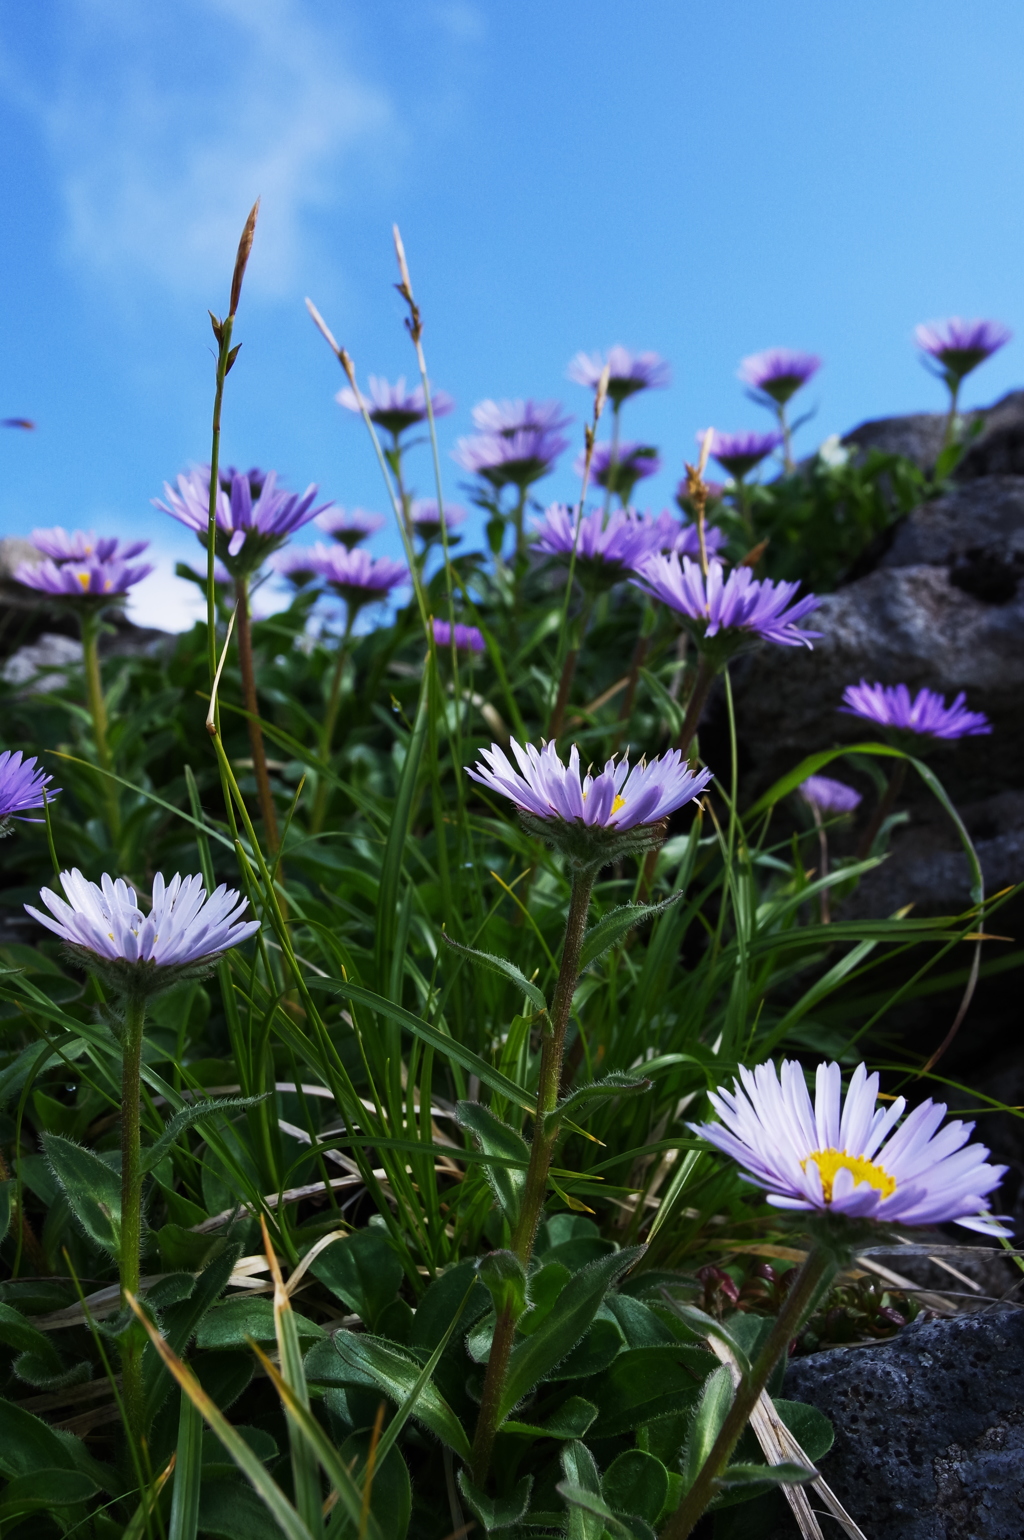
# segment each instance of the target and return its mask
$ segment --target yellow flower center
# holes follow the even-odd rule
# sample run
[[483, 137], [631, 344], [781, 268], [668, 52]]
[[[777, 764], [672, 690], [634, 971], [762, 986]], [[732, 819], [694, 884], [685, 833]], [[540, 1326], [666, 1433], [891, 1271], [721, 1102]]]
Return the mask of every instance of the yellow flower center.
[[77, 576], [83, 590], [88, 590], [90, 579], [90, 574], [87, 572], [78, 572]]
[[800, 1163], [805, 1171], [809, 1161], [814, 1161], [818, 1167], [825, 1201], [831, 1203], [834, 1183], [837, 1173], [841, 1170], [848, 1170], [856, 1183], [867, 1182], [886, 1198], [896, 1190], [896, 1180], [884, 1168], [868, 1159], [848, 1154], [830, 1147], [813, 1153]]
[[625, 798], [620, 795], [616, 795], [612, 805], [611, 814], [614, 815], [623, 808], [626, 804]]

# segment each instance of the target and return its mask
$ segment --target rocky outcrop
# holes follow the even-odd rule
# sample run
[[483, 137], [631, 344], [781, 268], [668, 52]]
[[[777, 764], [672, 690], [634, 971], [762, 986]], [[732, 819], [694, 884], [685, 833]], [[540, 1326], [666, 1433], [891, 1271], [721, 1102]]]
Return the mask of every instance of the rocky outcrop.
[[[1024, 1311], [993, 1315], [973, 1314], [951, 1320], [912, 1324], [887, 1343], [812, 1355], [789, 1365], [784, 1395], [816, 1406], [830, 1418], [837, 1433], [832, 1451], [820, 1461], [821, 1473], [870, 1540], [1018, 1540], [1024, 1531]], [[798, 1533], [789, 1523], [777, 1529], [771, 1540]]]

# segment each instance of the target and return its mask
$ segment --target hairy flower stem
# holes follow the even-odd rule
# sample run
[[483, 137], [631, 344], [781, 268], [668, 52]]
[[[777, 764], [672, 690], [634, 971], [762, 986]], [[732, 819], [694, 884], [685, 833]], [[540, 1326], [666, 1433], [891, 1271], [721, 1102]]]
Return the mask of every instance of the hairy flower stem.
[[102, 684], [98, 645], [102, 621], [99, 614], [91, 609], [82, 614], [81, 626], [84, 672], [88, 706], [92, 721], [98, 763], [101, 769], [108, 774], [103, 775], [103, 788], [107, 809], [107, 820], [111, 840], [116, 842], [120, 832], [120, 816], [116, 783], [109, 778], [113, 763], [108, 738], [108, 720]]
[[890, 776], [884, 793], [880, 799], [870, 821], [863, 834], [857, 848], [857, 856], [859, 860], [868, 859], [875, 840], [885, 821], [893, 811], [905, 781], [907, 766], [906, 760], [900, 760]]
[[825, 1245], [814, 1244], [794, 1281], [764, 1346], [747, 1375], [742, 1379], [720, 1432], [693, 1485], [662, 1531], [659, 1540], [687, 1540], [716, 1492], [716, 1481], [722, 1474], [776, 1364], [788, 1350], [789, 1344], [798, 1334], [823, 1285], [836, 1272], [835, 1254]]
[[[329, 761], [335, 729], [340, 708], [344, 673], [349, 654], [352, 629], [357, 609], [351, 602], [347, 607], [345, 628], [338, 650], [318, 748], [319, 757], [325, 764]], [[317, 789], [311, 821], [311, 830], [315, 835], [322, 829], [327, 810], [330, 788], [326, 777], [321, 776]]]
[[[128, 1294], [137, 1297], [140, 1277], [142, 1178], [140, 1132], [140, 1093], [142, 1052], [146, 1006], [144, 997], [131, 995], [125, 999], [122, 1029], [122, 1090], [121, 1123], [122, 1181], [119, 1279], [122, 1306]], [[142, 1341], [136, 1339], [136, 1327], [129, 1329], [122, 1351], [123, 1392], [127, 1425], [136, 1438], [144, 1431], [144, 1391], [142, 1373]]]
[[258, 719], [259, 709], [255, 680], [247, 578], [239, 577], [235, 583], [238, 650], [245, 709], [249, 715], [247, 724], [258, 796], [267, 842], [272, 854], [276, 854], [280, 844], [276, 813], [271, 790], [262, 732]]
[[[595, 868], [575, 871], [564, 939], [559, 974], [542, 1044], [540, 1072], [530, 1158], [519, 1218], [512, 1239], [512, 1249], [525, 1268], [529, 1266], [547, 1189], [547, 1178], [560, 1128], [548, 1128], [547, 1118], [557, 1107], [567, 1029], [580, 969], [580, 959], [596, 872]], [[498, 1414], [515, 1333], [515, 1318], [506, 1310], [497, 1320], [485, 1378], [471, 1460], [474, 1479], [480, 1485], [486, 1480], [498, 1422]]]

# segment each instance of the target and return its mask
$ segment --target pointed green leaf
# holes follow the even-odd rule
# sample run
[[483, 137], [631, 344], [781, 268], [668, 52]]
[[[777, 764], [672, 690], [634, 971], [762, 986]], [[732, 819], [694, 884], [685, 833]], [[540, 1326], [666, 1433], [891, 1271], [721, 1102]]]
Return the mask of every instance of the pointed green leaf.
[[592, 926], [585, 935], [580, 958], [580, 971], [582, 972], [615, 944], [632, 928], [646, 919], [659, 915], [678, 902], [683, 894], [677, 893], [657, 904], [630, 904], [619, 906], [611, 910]]
[[609, 1466], [602, 1479], [602, 1495], [613, 1511], [621, 1516], [637, 1516], [654, 1525], [664, 1508], [669, 1488], [669, 1472], [663, 1463], [652, 1454], [636, 1449], [623, 1451]]
[[597, 1416], [598, 1410], [594, 1404], [582, 1397], [572, 1396], [541, 1425], [508, 1420], [502, 1426], [502, 1433], [527, 1434], [534, 1438], [543, 1437], [568, 1440], [577, 1440], [583, 1438]]
[[593, 1101], [609, 1097], [643, 1093], [652, 1089], [653, 1081], [615, 1070], [597, 1082], [579, 1087], [564, 1099], [545, 1119], [545, 1130], [549, 1132], [559, 1125], [565, 1117], [572, 1114], [574, 1120], [581, 1109]]
[[47, 1160], [75, 1216], [89, 1237], [116, 1259], [120, 1251], [121, 1199], [121, 1177], [94, 1153], [59, 1135], [50, 1133], [42, 1135], [42, 1143]]
[[521, 1162], [519, 1169], [504, 1166], [488, 1165], [484, 1167], [485, 1175], [510, 1226], [514, 1227], [518, 1220], [530, 1154], [529, 1148], [522, 1136], [480, 1103], [463, 1101], [457, 1104], [458, 1124], [471, 1132], [483, 1153], [503, 1156]]
[[498, 1413], [499, 1424], [526, 1395], [570, 1352], [586, 1333], [608, 1289], [623, 1274], [639, 1259], [645, 1248], [631, 1247], [599, 1258], [573, 1275], [549, 1313], [535, 1332], [517, 1342], [513, 1348]]
[[712, 1449], [732, 1404], [734, 1392], [730, 1370], [726, 1365], [722, 1365], [710, 1375], [705, 1383], [686, 1445], [683, 1473], [687, 1491], [692, 1486]]
[[466, 946], [452, 939], [447, 933], [443, 931], [442, 938], [449, 948], [473, 961], [480, 967], [503, 976], [512, 981], [538, 1010], [546, 1010], [547, 1004], [544, 994], [516, 965], [507, 959]]
[[789, 1462], [771, 1465], [747, 1464], [730, 1465], [716, 1482], [716, 1486], [723, 1489], [757, 1486], [763, 1483], [786, 1484], [800, 1484], [818, 1478], [818, 1470]]
[[[333, 1335], [334, 1347], [343, 1364], [356, 1373], [363, 1382], [367, 1377], [396, 1404], [402, 1405], [417, 1385], [422, 1367], [416, 1360], [408, 1357], [393, 1345], [368, 1335], [358, 1335], [342, 1328]], [[412, 1415], [452, 1449], [461, 1459], [469, 1461], [470, 1453], [469, 1440], [457, 1417], [435, 1385], [428, 1383], [419, 1390]]]
[[499, 1249], [486, 1254], [477, 1265], [478, 1276], [491, 1295], [496, 1317], [509, 1310], [513, 1320], [518, 1320], [526, 1308], [527, 1296], [527, 1280], [525, 1270], [519, 1258], [509, 1250]]
[[[575, 1441], [566, 1445], [561, 1452], [560, 1460], [564, 1481], [573, 1492], [584, 1491], [597, 1498], [601, 1497], [601, 1478], [592, 1454], [582, 1442]], [[569, 1507], [567, 1540], [600, 1540], [605, 1531], [600, 1515], [594, 1515], [586, 1506], [572, 1502]]]
[[218, 1114], [241, 1110], [253, 1106], [266, 1099], [271, 1093], [249, 1097], [227, 1096], [214, 1100], [204, 1099], [187, 1105], [173, 1115], [154, 1144], [142, 1151], [142, 1168], [145, 1173], [153, 1170], [169, 1151], [180, 1134], [187, 1128]]
[[462, 1495], [487, 1534], [498, 1532], [518, 1523], [526, 1513], [534, 1477], [528, 1475], [521, 1478], [511, 1493], [504, 1496], [493, 1497], [474, 1484], [465, 1469], [459, 1471], [458, 1483]]
[[[564, 1480], [556, 1485], [556, 1490], [570, 1506], [582, 1509], [588, 1514], [602, 1521], [604, 1530], [611, 1534], [617, 1540], [655, 1540], [655, 1531], [640, 1517], [623, 1518], [615, 1514], [602, 1496]], [[602, 1530], [597, 1530], [597, 1535], [603, 1534]]]
[[663, 1288], [661, 1292], [666, 1302], [678, 1318], [698, 1336], [705, 1339], [710, 1336], [716, 1337], [727, 1345], [735, 1357], [741, 1372], [748, 1373], [750, 1367], [747, 1355], [742, 1345], [737, 1339], [722, 1323], [697, 1307], [683, 1303], [671, 1295], [668, 1290]]

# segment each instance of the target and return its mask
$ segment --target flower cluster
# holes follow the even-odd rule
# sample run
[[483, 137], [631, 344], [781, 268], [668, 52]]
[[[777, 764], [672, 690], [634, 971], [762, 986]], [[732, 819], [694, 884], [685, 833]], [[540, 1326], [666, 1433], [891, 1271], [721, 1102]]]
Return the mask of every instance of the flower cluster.
[[569, 558], [575, 548], [577, 570], [583, 583], [606, 587], [639, 570], [652, 553], [660, 548], [666, 533], [658, 521], [645, 519], [631, 509], [617, 509], [606, 518], [599, 508], [578, 517], [577, 511], [564, 504], [555, 503], [549, 506], [542, 518], [532, 524], [537, 536], [534, 549], [544, 555]]
[[508, 484], [523, 490], [550, 472], [559, 456], [569, 445], [559, 434], [538, 426], [525, 426], [516, 429], [482, 433], [459, 439], [452, 456], [458, 465], [469, 473], [479, 475], [498, 491]]
[[49, 786], [53, 776], [45, 774], [35, 757], [24, 758], [21, 751], [8, 751], [0, 752], [0, 837], [10, 832], [11, 820], [15, 818], [29, 822], [40, 822], [25, 816], [32, 810], [43, 807], [48, 800], [59, 794], [59, 788]]
[[[405, 377], [400, 377], [393, 385], [381, 378], [369, 376], [368, 397], [364, 397], [348, 386], [341, 389], [335, 398], [341, 406], [350, 411], [360, 414], [365, 407], [370, 420], [397, 438], [409, 428], [426, 420], [428, 416], [426, 395], [422, 385], [407, 389]], [[455, 402], [449, 395], [439, 389], [431, 394], [431, 408], [435, 419], [449, 414], [454, 410]]]
[[879, 725], [895, 734], [943, 740], [954, 740], [967, 736], [985, 735], [993, 730], [984, 713], [967, 710], [965, 693], [960, 692], [948, 707], [943, 696], [924, 687], [912, 698], [906, 683], [888, 687], [878, 683], [870, 685], [863, 679], [859, 684], [846, 687], [839, 710]]
[[347, 548], [352, 549], [383, 528], [386, 522], [383, 516], [357, 508], [350, 511], [340, 508], [330, 508], [316, 515], [313, 521], [317, 528]]
[[[410, 507], [410, 519], [414, 530], [427, 545], [441, 538], [441, 516], [437, 501], [433, 499], [414, 499]], [[465, 508], [458, 504], [445, 502], [443, 506], [445, 531], [449, 532], [464, 522], [467, 516]]]
[[30, 538], [32, 545], [44, 556], [59, 564], [69, 562], [126, 563], [147, 549], [150, 542], [144, 540], [121, 543], [117, 537], [98, 537], [95, 533], [78, 530], [69, 533], [59, 526], [51, 529], [34, 529]]
[[352, 612], [369, 603], [386, 599], [392, 590], [408, 581], [408, 571], [404, 564], [387, 558], [374, 558], [363, 549], [347, 550], [342, 547], [317, 545], [312, 548], [317, 573], [349, 606]]
[[[591, 474], [596, 484], [618, 495], [625, 506], [628, 502], [637, 482], [656, 474], [662, 464], [656, 448], [634, 441], [617, 444], [600, 444], [595, 447], [591, 461]], [[581, 452], [573, 466], [577, 475], [582, 476], [586, 465], [586, 455]]]
[[[455, 645], [458, 650], [475, 654], [483, 653], [486, 649], [486, 643], [480, 630], [475, 626], [456, 623], [454, 627], [454, 637]], [[451, 646], [453, 629], [450, 622], [434, 618], [432, 622], [433, 639], [439, 648], [447, 648]]]
[[616, 407], [629, 397], [647, 388], [666, 388], [671, 383], [671, 372], [667, 363], [655, 352], [634, 353], [619, 344], [610, 348], [606, 357], [598, 353], [590, 354], [581, 351], [571, 361], [567, 371], [568, 377], [576, 383], [596, 389], [607, 364], [609, 371], [608, 396]]
[[919, 348], [939, 366], [939, 371], [951, 388], [956, 388], [965, 377], [1012, 338], [1012, 331], [1001, 323], [990, 320], [965, 320], [959, 317], [953, 317], [944, 321], [921, 324], [915, 330], [915, 340]]
[[634, 582], [677, 612], [701, 649], [720, 662], [737, 652], [762, 641], [790, 646], [807, 645], [821, 633], [801, 628], [798, 623], [819, 605], [814, 594], [798, 600], [799, 583], [755, 579], [749, 567], [735, 568], [726, 579], [721, 561], [710, 560], [706, 578], [699, 564], [675, 554], [650, 556]]
[[940, 1129], [947, 1107], [925, 1100], [900, 1124], [907, 1102], [898, 1096], [885, 1109], [877, 1106], [879, 1077], [860, 1065], [853, 1073], [844, 1103], [839, 1064], [819, 1064], [813, 1106], [800, 1064], [784, 1060], [780, 1076], [770, 1062], [751, 1070], [742, 1065], [732, 1091], [722, 1088], [708, 1097], [721, 1122], [691, 1125], [694, 1131], [737, 1161], [749, 1179], [767, 1191], [769, 1204], [782, 1209], [821, 1213], [900, 1226], [923, 1226], [951, 1222], [996, 1238], [1009, 1233], [990, 1212], [987, 1198], [1008, 1168], [985, 1164], [990, 1151], [980, 1144], [966, 1144], [974, 1124], [955, 1121]]
[[[751, 430], [732, 433], [726, 433], [713, 429], [710, 453], [736, 481], [742, 481], [753, 469], [782, 445], [785, 437], [778, 431], [760, 432]], [[703, 444], [707, 429], [698, 431], [696, 436], [698, 443]]]
[[221, 884], [208, 898], [201, 876], [174, 876], [168, 884], [160, 873], [154, 879], [150, 914], [144, 915], [133, 887], [104, 873], [99, 884], [88, 881], [78, 869], [60, 873], [65, 898], [44, 887], [40, 895], [48, 914], [26, 904], [25, 911], [62, 939], [80, 960], [99, 971], [125, 993], [144, 994], [165, 988], [186, 975], [205, 970], [226, 950], [248, 939], [260, 928], [259, 921], [241, 919], [247, 905], [238, 892]]
[[478, 433], [510, 437], [522, 430], [533, 430], [554, 434], [569, 426], [573, 418], [565, 414], [560, 402], [553, 400], [539, 401], [521, 399], [496, 401], [488, 399], [477, 404], [472, 410], [473, 423]]
[[815, 774], [808, 777], [798, 788], [800, 795], [811, 807], [824, 814], [843, 815], [851, 813], [858, 807], [862, 800], [861, 794], [845, 784], [830, 777]]
[[12, 574], [20, 584], [53, 597], [91, 601], [115, 601], [123, 599], [129, 589], [156, 570], [149, 564], [131, 565], [116, 559], [107, 561], [94, 557], [84, 561], [64, 560], [59, 563], [48, 558], [38, 563], [21, 563]]
[[[277, 488], [276, 472], [229, 471], [220, 479], [216, 500], [216, 552], [234, 578], [245, 577], [257, 570], [266, 558], [300, 528], [325, 511], [331, 504], [314, 505], [318, 487], [310, 485], [302, 495]], [[205, 546], [208, 539], [210, 491], [209, 467], [199, 468], [178, 477], [176, 489], [165, 483], [166, 504], [154, 498], [154, 506], [191, 528]]]
[[631, 768], [628, 758], [609, 759], [598, 775], [582, 774], [577, 746], [571, 748], [568, 764], [562, 762], [554, 742], [547, 743], [540, 749], [511, 740], [509, 746], [519, 767], [518, 771], [498, 744], [481, 751], [481, 762], [467, 772], [475, 781], [508, 797], [521, 812], [547, 825], [578, 825], [587, 830], [625, 832], [661, 823], [671, 812], [699, 797], [713, 778], [710, 770], [693, 771], [677, 749], [649, 761], [642, 760]]
[[774, 347], [742, 359], [737, 378], [747, 385], [758, 399], [766, 398], [777, 406], [784, 406], [790, 399], [821, 367], [821, 359], [815, 355], [780, 347]]

